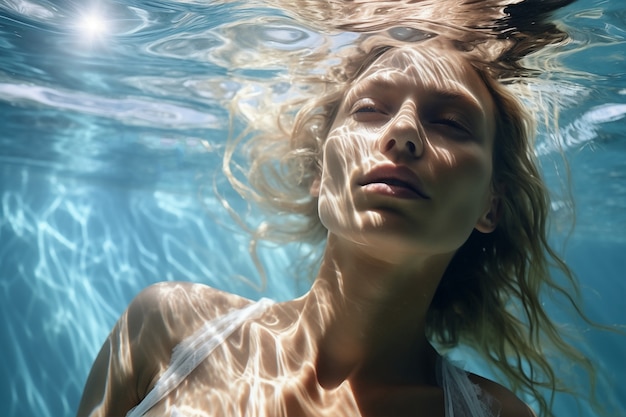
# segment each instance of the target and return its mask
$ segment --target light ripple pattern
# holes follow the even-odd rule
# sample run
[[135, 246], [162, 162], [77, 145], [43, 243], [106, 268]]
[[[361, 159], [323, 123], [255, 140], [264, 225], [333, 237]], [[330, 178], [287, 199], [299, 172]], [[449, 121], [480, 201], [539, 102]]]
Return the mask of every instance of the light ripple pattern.
[[[254, 279], [258, 274], [247, 253], [247, 237], [234, 235], [211, 220], [197, 198], [172, 195], [157, 191], [139, 191], [129, 195], [125, 190], [115, 191], [103, 189], [62, 177], [33, 175], [26, 167], [6, 166], [0, 167], [3, 184], [0, 230], [0, 308], [7, 319], [1, 342], [4, 360], [0, 362], [5, 376], [0, 384], [7, 415], [69, 416], [73, 414], [89, 367], [104, 338], [132, 297], [149, 284], [165, 280], [182, 280], [200, 282], [253, 298], [271, 294], [276, 299], [292, 298], [301, 290], [276, 276], [271, 276], [264, 290], [258, 291], [254, 287], [264, 287], [260, 281], [253, 285], [239, 278], [245, 276]], [[272, 270], [285, 270], [290, 254], [273, 258]], [[12, 184], [6, 183], [9, 178], [15, 179]]]
[[[99, 2], [32, 0], [0, 0], [0, 109], [3, 118], [0, 139], [0, 311], [5, 323], [0, 336], [0, 400], [4, 417], [58, 417], [74, 415], [90, 365], [114, 323], [134, 295], [152, 283], [167, 280], [190, 280], [253, 298], [288, 299], [305, 291], [308, 283], [294, 280], [293, 260], [301, 257], [300, 247], [260, 247], [267, 280], [265, 287], [248, 251], [248, 236], [241, 232], [211, 191], [229, 128], [227, 107], [244, 87], [256, 93], [239, 109], [253, 115], [259, 100], [280, 101], [295, 93], [280, 58], [310, 60], [319, 57], [319, 67], [301, 69], [318, 71], [330, 65], [326, 51], [342, 49], [359, 36], [353, 32], [326, 34], [270, 5], [278, 1], [139, 0]], [[626, 8], [622, 1], [579, 0], [558, 14], [573, 39], [563, 51], [545, 57], [536, 67], [556, 68], [540, 87], [543, 96], [560, 104], [559, 131], [540, 134], [537, 148], [550, 189], [559, 191], [566, 168], [559, 162], [562, 155], [569, 161], [578, 221], [564, 256], [580, 278], [589, 315], [603, 323], [624, 325], [626, 284], [626, 132], [624, 128], [626, 95]], [[601, 397], [626, 409], [624, 340], [616, 335], [586, 330], [584, 324], [566, 322], [564, 329], [582, 330], [576, 343], [615, 384]], [[216, 187], [251, 226], [261, 219], [218, 178]], [[576, 406], [559, 397], [554, 408], [557, 415], [579, 415]], [[471, 352], [459, 352], [459, 359], [489, 377]], [[565, 198], [553, 200], [555, 219], [571, 204]], [[555, 318], [567, 320], [556, 306], [550, 309]], [[423, 36], [397, 30], [397, 36]], [[553, 237], [558, 245], [563, 236], [559, 230]]]

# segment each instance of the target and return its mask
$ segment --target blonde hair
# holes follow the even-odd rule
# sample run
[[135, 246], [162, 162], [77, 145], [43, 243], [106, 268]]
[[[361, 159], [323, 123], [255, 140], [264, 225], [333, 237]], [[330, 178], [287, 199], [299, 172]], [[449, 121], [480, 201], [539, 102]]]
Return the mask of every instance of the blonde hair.
[[[541, 178], [533, 150], [534, 119], [508, 85], [496, 80], [501, 73], [495, 66], [485, 62], [475, 53], [463, 52], [491, 93], [496, 109], [496, 134], [493, 153], [493, 187], [499, 197], [501, 215], [497, 229], [489, 235], [475, 231], [456, 253], [444, 275], [430, 307], [427, 319], [427, 335], [442, 348], [450, 348], [462, 343], [476, 349], [508, 379], [513, 390], [531, 395], [538, 403], [541, 415], [551, 415], [552, 398], [545, 400], [542, 390], [565, 391], [542, 348], [549, 348], [582, 365], [593, 379], [594, 373], [589, 360], [566, 342], [542, 306], [541, 295], [546, 292], [556, 292], [564, 296], [584, 318], [577, 302], [578, 288], [573, 274], [547, 242], [547, 223], [549, 208], [549, 193]], [[271, 227], [264, 225], [254, 232], [253, 240], [266, 239], [282, 242], [300, 240], [315, 244], [323, 241], [327, 233], [317, 215], [317, 199], [310, 194], [310, 187], [321, 172], [322, 148], [344, 94], [352, 82], [379, 57], [403, 43], [386, 37], [374, 36], [361, 43], [354, 53], [344, 56], [343, 63], [324, 76], [305, 80], [318, 86], [319, 94], [315, 99], [294, 100], [283, 105], [277, 115], [279, 130], [258, 132], [240, 148], [251, 162], [245, 174], [249, 185], [235, 178], [231, 166], [233, 152], [239, 141], [232, 143], [225, 159], [225, 171], [238, 191], [267, 210]], [[566, 281], [565, 285], [558, 284], [549, 273], [550, 266], [560, 270]]]

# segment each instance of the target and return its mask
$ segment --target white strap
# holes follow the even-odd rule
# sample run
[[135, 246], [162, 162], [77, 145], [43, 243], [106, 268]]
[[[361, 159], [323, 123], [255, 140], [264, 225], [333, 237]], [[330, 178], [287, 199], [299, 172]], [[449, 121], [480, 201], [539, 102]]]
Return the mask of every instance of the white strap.
[[440, 358], [441, 374], [441, 385], [444, 391], [445, 411], [445, 417], [498, 417], [500, 412], [493, 414], [492, 410], [495, 399], [485, 392], [476, 384], [471, 381], [465, 371], [451, 363], [445, 358]]
[[257, 317], [273, 303], [271, 299], [263, 298], [258, 301], [238, 310], [231, 311], [223, 316], [206, 323], [199, 329], [180, 343], [174, 348], [168, 369], [162, 375], [153, 388], [139, 404], [128, 412], [126, 417], [138, 417], [142, 416], [180, 384], [198, 365], [208, 357], [215, 348], [221, 344], [246, 321]]

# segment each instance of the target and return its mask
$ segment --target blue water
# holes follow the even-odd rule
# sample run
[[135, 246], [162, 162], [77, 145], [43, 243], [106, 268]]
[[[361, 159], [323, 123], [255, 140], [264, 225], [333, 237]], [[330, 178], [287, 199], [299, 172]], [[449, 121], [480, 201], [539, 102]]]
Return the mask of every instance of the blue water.
[[[253, 298], [264, 296], [284, 300], [304, 292], [308, 283], [291, 279], [290, 259], [298, 256], [297, 249], [264, 247], [260, 251], [268, 273], [264, 283], [247, 251], [247, 239], [213, 195], [213, 182], [241, 213], [248, 209], [217, 175], [228, 127], [227, 102], [244, 83], [278, 75], [281, 69], [271, 65], [234, 69], [242, 53], [252, 54], [261, 46], [287, 52], [302, 51], [320, 42], [321, 35], [301, 26], [274, 9], [207, 2], [152, 0], [116, 2], [0, 0], [0, 305], [4, 326], [0, 336], [0, 402], [5, 416], [73, 416], [92, 360], [115, 321], [138, 290], [161, 280], [194, 280]], [[543, 133], [536, 148], [553, 191], [559, 195], [565, 172], [554, 143], [560, 143], [570, 164], [578, 220], [565, 249], [566, 258], [581, 280], [585, 305], [591, 317], [605, 324], [626, 324], [626, 46], [626, 2], [580, 1], [558, 13], [574, 38], [559, 59], [570, 70], [553, 80], [562, 102], [558, 136]], [[623, 336], [591, 330], [581, 332], [576, 344], [588, 353], [609, 382], [600, 396], [617, 404], [617, 415], [626, 416], [626, 342]], [[562, 246], [569, 226], [561, 197], [554, 200], [554, 243]], [[557, 397], [556, 415], [578, 415], [574, 404], [566, 397]], [[585, 328], [549, 304], [555, 316], [573, 327]], [[256, 216], [252, 208], [247, 219], [254, 224]], [[347, 39], [337, 34], [335, 44]]]

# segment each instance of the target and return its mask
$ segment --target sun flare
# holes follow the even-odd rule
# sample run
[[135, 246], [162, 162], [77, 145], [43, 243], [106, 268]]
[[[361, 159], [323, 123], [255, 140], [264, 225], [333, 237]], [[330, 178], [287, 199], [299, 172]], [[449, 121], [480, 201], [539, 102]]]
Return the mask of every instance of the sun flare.
[[85, 15], [81, 20], [78, 26], [83, 35], [90, 39], [104, 35], [107, 31], [107, 27], [105, 19], [99, 13], [92, 12], [92, 13]]

